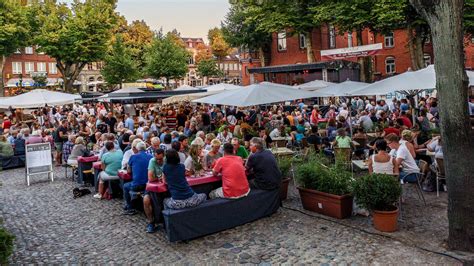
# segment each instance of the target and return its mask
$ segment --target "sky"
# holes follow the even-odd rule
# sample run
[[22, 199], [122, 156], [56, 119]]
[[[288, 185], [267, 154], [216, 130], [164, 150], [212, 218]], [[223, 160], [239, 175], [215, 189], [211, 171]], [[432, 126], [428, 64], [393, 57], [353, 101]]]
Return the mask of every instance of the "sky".
[[228, 12], [229, 6], [228, 0], [118, 0], [117, 11], [124, 15], [128, 22], [135, 20], [144, 20], [150, 26], [152, 30], [159, 30], [162, 26], [165, 33], [175, 28], [180, 32], [182, 37], [202, 37], [207, 43], [207, 33], [209, 29], [218, 26]]

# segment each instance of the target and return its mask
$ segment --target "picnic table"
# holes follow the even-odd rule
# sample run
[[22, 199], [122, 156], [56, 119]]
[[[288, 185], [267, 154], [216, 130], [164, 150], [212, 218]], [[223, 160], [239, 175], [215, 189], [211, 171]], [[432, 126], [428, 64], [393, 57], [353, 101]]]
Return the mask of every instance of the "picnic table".
[[368, 166], [366, 162], [364, 161], [366, 160], [352, 160], [352, 162], [353, 166], [357, 169], [355, 170], [362, 171], [368, 171]]
[[291, 149], [284, 147], [279, 147], [277, 148], [273, 148], [271, 149], [272, 153], [276, 156], [285, 156], [294, 155], [294, 151], [291, 150]]
[[93, 164], [99, 160], [99, 157], [95, 155], [93, 156], [85, 157], [79, 156], [77, 162], [78, 160], [78, 178], [77, 182], [81, 184], [84, 184], [84, 175], [90, 173], [88, 172], [92, 173]]

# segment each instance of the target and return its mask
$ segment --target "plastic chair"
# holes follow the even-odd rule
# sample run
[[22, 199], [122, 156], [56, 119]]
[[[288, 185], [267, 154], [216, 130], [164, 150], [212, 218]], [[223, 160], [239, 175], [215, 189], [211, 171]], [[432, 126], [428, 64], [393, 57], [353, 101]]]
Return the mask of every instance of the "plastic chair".
[[435, 158], [437, 166], [436, 169], [436, 183], [437, 197], [439, 197], [439, 180], [442, 179], [446, 180], [444, 164], [444, 159], [440, 158]]

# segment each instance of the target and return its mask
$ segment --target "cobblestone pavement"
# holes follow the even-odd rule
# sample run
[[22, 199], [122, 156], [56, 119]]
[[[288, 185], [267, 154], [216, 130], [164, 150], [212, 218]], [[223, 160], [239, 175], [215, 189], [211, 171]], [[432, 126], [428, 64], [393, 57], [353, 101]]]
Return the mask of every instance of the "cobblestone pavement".
[[[72, 181], [64, 179], [64, 169], [58, 170], [57, 179], [52, 183], [45, 178], [41, 181], [35, 180], [29, 188], [24, 183], [24, 169], [0, 171], [0, 216], [4, 221], [4, 226], [16, 236], [16, 247], [10, 262], [17, 264], [26, 263], [170, 263], [189, 264], [220, 263], [280, 264], [311, 263], [346, 264], [406, 264], [410, 263], [449, 264], [461, 264], [461, 261], [413, 247], [417, 245], [434, 250], [444, 252], [442, 241], [446, 236], [446, 197], [438, 199], [434, 203], [430, 196], [428, 208], [418, 203], [416, 198], [405, 206], [406, 217], [399, 232], [390, 234], [390, 238], [374, 234], [369, 217], [357, 217], [337, 221], [309, 212], [312, 216], [291, 209], [301, 210], [301, 205], [295, 189], [291, 186], [290, 199], [283, 204], [288, 208], [282, 208], [274, 215], [246, 225], [184, 243], [170, 244], [162, 231], [152, 234], [145, 233], [145, 215], [125, 216], [121, 215], [122, 202], [118, 200], [96, 200], [90, 195], [77, 199], [72, 199], [72, 189], [76, 186]], [[434, 211], [437, 215], [423, 216]]]

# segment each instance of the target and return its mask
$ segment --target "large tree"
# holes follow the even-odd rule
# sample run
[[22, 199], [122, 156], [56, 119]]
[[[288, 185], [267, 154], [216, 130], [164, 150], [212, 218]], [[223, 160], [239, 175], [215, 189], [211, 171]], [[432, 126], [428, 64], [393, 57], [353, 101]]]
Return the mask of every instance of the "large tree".
[[123, 82], [134, 81], [139, 78], [139, 74], [136, 61], [132, 57], [132, 53], [129, 48], [125, 47], [122, 36], [118, 35], [115, 41], [111, 50], [105, 58], [104, 63], [104, 68], [100, 71], [104, 77], [105, 81], [110, 85], [117, 85], [117, 83], [121, 89]]
[[132, 21], [129, 25], [125, 19], [125, 25], [120, 26], [118, 32], [123, 39], [123, 43], [130, 52], [133, 60], [137, 65], [138, 68], [141, 72], [144, 68], [145, 64], [144, 56], [145, 52], [150, 46], [153, 39], [154, 33], [146, 23], [146, 22], [142, 20], [138, 20]]
[[198, 63], [202, 60], [207, 60], [212, 59], [213, 56], [212, 53], [208, 47], [204, 44], [201, 43], [197, 45], [196, 50], [195, 60], [195, 64], [200, 64]]
[[262, 21], [262, 17], [256, 15], [260, 14], [261, 7], [251, 5], [243, 1], [235, 1], [231, 3], [231, 7], [222, 24], [222, 31], [225, 39], [232, 47], [241, 47], [245, 50], [258, 52], [261, 66], [265, 66], [265, 52], [272, 40], [271, 34], [267, 31], [263, 30], [258, 27]]
[[159, 36], [155, 37], [150, 47], [145, 55], [146, 65], [146, 73], [151, 76], [158, 79], [165, 78], [168, 89], [169, 87], [169, 79], [179, 79], [185, 76], [188, 70], [188, 62], [190, 55], [184, 47], [180, 46], [177, 42], [176, 36], [173, 34], [168, 34], [160, 39]]
[[210, 58], [208, 59], [204, 59], [200, 61], [197, 65], [197, 72], [200, 76], [205, 78], [214, 77], [219, 77], [223, 75], [222, 71], [218, 68], [216, 59]]
[[0, 96], [3, 96], [4, 91], [3, 88], [3, 71], [6, 60], [6, 57], [13, 53], [19, 48], [26, 46], [30, 36], [31, 24], [28, 18], [30, 17], [29, 13], [29, 9], [19, 4], [18, 1], [14, 1], [0, 0]]
[[224, 38], [222, 31], [222, 30], [216, 27], [209, 30], [208, 35], [208, 39], [213, 55], [220, 59], [226, 56], [231, 52], [231, 48]]
[[41, 51], [56, 59], [57, 67], [63, 77], [64, 83], [63, 87], [67, 91], [71, 91], [74, 83], [82, 69], [89, 63], [104, 60], [108, 47], [117, 18], [114, 12], [115, 6], [115, 1], [107, 0], [89, 0], [81, 1], [75, 0], [69, 9], [68, 4], [62, 3], [55, 3], [55, 1], [45, 1], [45, 3], [36, 6], [38, 14], [36, 18], [39, 26], [38, 32], [34, 35], [34, 42], [40, 46]]
[[474, 134], [471, 129], [467, 103], [468, 95], [468, 79], [464, 67], [464, 59], [463, 42], [464, 38], [463, 23], [463, 12], [464, 0], [410, 0], [411, 3], [426, 20], [430, 26], [435, 57], [436, 85], [438, 92], [440, 104], [441, 130], [443, 145], [444, 161], [446, 172], [448, 190], [449, 248], [474, 252], [474, 225], [473, 221], [474, 207], [474, 187], [473, 183], [474, 177]]

